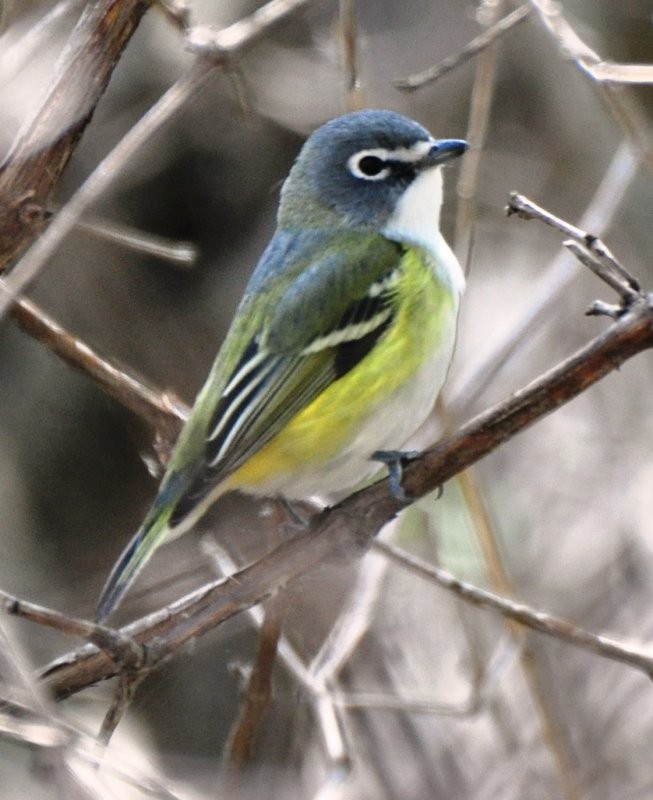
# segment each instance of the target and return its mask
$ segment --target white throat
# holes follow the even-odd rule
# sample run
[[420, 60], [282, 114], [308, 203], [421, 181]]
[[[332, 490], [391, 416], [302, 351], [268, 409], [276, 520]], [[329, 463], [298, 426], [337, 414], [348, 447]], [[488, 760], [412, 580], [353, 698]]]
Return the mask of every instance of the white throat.
[[443, 196], [443, 179], [440, 167], [434, 167], [418, 175], [401, 197], [394, 212], [382, 232], [387, 238], [422, 248], [434, 258], [434, 269], [438, 278], [449, 285], [452, 290], [459, 294], [464, 290], [465, 282], [463, 273], [457, 260], [439, 230], [440, 213]]

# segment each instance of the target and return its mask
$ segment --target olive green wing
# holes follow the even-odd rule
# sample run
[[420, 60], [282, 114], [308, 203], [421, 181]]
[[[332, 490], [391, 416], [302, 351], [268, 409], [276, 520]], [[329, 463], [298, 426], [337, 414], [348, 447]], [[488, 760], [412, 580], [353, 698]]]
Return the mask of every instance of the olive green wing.
[[247, 295], [241, 312], [261, 317], [258, 327], [248, 338], [238, 360], [230, 371], [206, 425], [204, 449], [187, 489], [175, 505], [169, 524], [173, 528], [216, 486], [266, 444], [284, 425], [313, 400], [331, 383], [344, 375], [361, 361], [388, 327], [394, 312], [393, 287], [401, 261], [401, 246], [378, 235], [360, 236], [340, 237], [326, 245], [321, 244], [311, 263], [299, 265], [298, 273], [272, 301], [267, 294], [265, 314], [256, 315], [256, 308], [247, 311]]
[[194, 509], [228, 476], [269, 441], [295, 415], [327, 387], [361, 361], [390, 324], [394, 312], [392, 287], [401, 264], [402, 248], [380, 236], [309, 235], [308, 241], [297, 235], [276, 234], [253, 276], [231, 329], [180, 436], [158, 493], [146, 518], [117, 561], [99, 598], [96, 619], [103, 620], [114, 610], [158, 545], [176, 530], [182, 532]]

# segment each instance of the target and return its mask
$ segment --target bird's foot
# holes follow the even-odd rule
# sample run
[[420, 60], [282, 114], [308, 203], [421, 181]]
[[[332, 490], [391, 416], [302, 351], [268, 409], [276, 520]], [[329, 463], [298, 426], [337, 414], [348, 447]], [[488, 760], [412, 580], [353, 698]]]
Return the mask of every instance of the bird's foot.
[[410, 499], [406, 494], [401, 484], [402, 480], [403, 469], [406, 464], [413, 460], [419, 455], [419, 451], [383, 450], [377, 450], [371, 455], [372, 460], [378, 461], [386, 465], [389, 471], [389, 482], [391, 491], [395, 498], [403, 503], [409, 503]]

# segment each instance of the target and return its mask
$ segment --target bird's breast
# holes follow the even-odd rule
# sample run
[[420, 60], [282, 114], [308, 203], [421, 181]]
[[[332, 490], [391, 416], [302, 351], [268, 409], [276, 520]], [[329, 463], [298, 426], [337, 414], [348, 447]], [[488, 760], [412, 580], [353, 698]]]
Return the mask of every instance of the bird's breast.
[[258, 494], [281, 494], [291, 499], [330, 495], [351, 489], [379, 470], [379, 465], [370, 460], [371, 453], [380, 449], [399, 449], [423, 423], [430, 412], [446, 376], [453, 350], [459, 295], [447, 282], [440, 280], [422, 249], [407, 247], [404, 254], [393, 300], [393, 322], [367, 355], [351, 370], [331, 384], [232, 476], [229, 486]]

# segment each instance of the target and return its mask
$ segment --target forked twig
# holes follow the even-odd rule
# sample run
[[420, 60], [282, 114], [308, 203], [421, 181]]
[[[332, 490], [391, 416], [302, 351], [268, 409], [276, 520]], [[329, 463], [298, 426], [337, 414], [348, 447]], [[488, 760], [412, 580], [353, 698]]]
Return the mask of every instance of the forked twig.
[[567, 240], [563, 243], [574, 255], [581, 256], [580, 260], [621, 297], [625, 308], [641, 295], [640, 283], [617, 260], [600, 238], [565, 221], [539, 206], [527, 198], [513, 191], [506, 209], [508, 216], [515, 214], [525, 220], [537, 219], [568, 236], [572, 240], [571, 245]]

